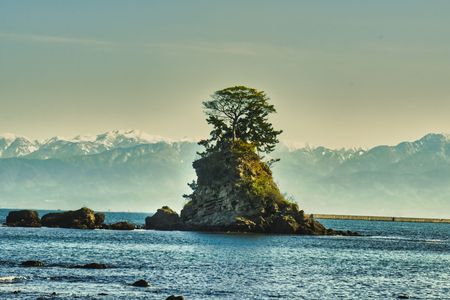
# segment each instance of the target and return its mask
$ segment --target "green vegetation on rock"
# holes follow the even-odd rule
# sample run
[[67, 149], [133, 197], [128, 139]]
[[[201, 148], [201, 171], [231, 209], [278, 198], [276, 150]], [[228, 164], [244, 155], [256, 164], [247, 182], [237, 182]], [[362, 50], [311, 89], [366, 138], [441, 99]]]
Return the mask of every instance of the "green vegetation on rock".
[[272, 152], [278, 142], [277, 136], [283, 132], [275, 130], [272, 125], [268, 120], [268, 116], [276, 111], [273, 105], [269, 104], [269, 99], [265, 93], [261, 91], [243, 86], [236, 86], [217, 91], [212, 95], [210, 100], [202, 102], [207, 117], [206, 122], [213, 126], [209, 139], [200, 141], [199, 144], [205, 146], [206, 150], [202, 155], [207, 155], [215, 151], [219, 151], [227, 147], [235, 145], [239, 141], [247, 143], [249, 148], [255, 148], [258, 152], [265, 153]]

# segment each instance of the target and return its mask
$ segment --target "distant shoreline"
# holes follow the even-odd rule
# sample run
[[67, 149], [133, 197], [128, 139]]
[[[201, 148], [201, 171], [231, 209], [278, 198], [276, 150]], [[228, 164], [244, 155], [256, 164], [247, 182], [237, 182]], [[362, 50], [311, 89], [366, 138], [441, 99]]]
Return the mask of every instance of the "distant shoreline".
[[377, 216], [371, 216], [349, 215], [323, 214], [310, 214], [313, 218], [318, 219], [323, 219], [346, 220], [352, 220], [373, 221], [396, 222], [406, 222], [429, 223], [450, 223], [450, 219], [440, 218], [427, 218], [405, 217], [399, 217]]

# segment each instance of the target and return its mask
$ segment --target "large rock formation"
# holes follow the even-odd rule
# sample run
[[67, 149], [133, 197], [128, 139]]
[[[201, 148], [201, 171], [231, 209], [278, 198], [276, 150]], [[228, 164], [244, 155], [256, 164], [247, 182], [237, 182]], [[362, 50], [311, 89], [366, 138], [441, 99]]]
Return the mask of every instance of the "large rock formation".
[[7, 226], [16, 227], [39, 227], [41, 226], [41, 222], [37, 211], [31, 210], [22, 210], [18, 211], [10, 211], [6, 219], [6, 224]]
[[190, 201], [186, 204], [181, 212], [181, 218], [183, 229], [192, 230], [273, 233], [321, 235], [344, 234], [353, 234], [349, 232], [337, 232], [326, 228], [321, 224], [310, 217], [305, 217], [304, 212], [298, 208], [297, 204], [287, 201], [280, 192], [272, 177], [272, 173], [268, 165], [262, 161], [249, 144], [239, 143], [227, 149], [210, 153], [193, 163], [198, 178], [193, 187], [193, 193], [189, 195]]
[[53, 213], [50, 213], [43, 216], [41, 220], [42, 226], [51, 227], [71, 228], [82, 229], [91, 229], [100, 228], [105, 218], [103, 214], [95, 214], [93, 210], [84, 207], [78, 210]]

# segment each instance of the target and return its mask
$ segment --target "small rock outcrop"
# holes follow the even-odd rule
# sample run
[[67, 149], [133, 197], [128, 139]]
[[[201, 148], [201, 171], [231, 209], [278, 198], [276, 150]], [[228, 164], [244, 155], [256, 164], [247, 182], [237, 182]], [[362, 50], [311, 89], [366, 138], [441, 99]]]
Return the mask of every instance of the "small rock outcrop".
[[132, 286], [139, 287], [148, 287], [149, 285], [150, 284], [146, 281], [142, 279], [140, 280], [139, 280], [133, 283]]
[[123, 222], [117, 222], [112, 224], [106, 225], [103, 226], [104, 229], [117, 230], [132, 230], [136, 229], [136, 226], [133, 224], [129, 223], [125, 221], [121, 221]]
[[24, 267], [43, 267], [44, 265], [44, 263], [40, 261], [28, 260], [30, 261], [25, 261], [21, 263], [21, 266]]
[[167, 206], [163, 206], [160, 210], [159, 208], [156, 213], [152, 216], [146, 218], [145, 223], [145, 229], [166, 230], [178, 230], [182, 229], [182, 224], [180, 220], [180, 216], [177, 213]]
[[94, 211], [85, 207], [78, 210], [52, 213], [49, 213], [43, 216], [41, 220], [42, 226], [51, 227], [71, 228], [82, 229], [92, 229], [99, 228], [104, 220], [104, 214], [95, 214]]
[[41, 222], [37, 211], [31, 210], [22, 210], [18, 211], [10, 211], [6, 219], [6, 225], [12, 227], [39, 227], [41, 226]]

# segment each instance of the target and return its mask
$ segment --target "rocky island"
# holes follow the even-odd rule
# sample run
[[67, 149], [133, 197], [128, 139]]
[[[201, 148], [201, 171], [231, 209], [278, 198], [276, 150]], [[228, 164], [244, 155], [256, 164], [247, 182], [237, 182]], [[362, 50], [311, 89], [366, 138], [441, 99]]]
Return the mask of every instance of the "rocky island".
[[260, 153], [270, 153], [278, 141], [277, 136], [282, 131], [276, 131], [267, 120], [267, 116], [275, 110], [264, 93], [247, 87], [238, 86], [219, 91], [212, 96], [212, 100], [203, 103], [207, 117], [207, 122], [213, 126], [210, 139], [199, 142], [207, 148], [193, 164], [198, 180], [188, 185], [193, 189], [191, 194], [185, 196], [188, 200], [181, 212], [180, 216], [167, 206], [159, 209], [155, 215], [146, 219], [146, 228], [162, 230], [187, 230], [233, 232], [274, 233], [279, 234], [332, 235], [357, 235], [353, 232], [328, 229], [310, 216], [305, 216], [304, 211], [299, 209], [297, 204], [289, 201], [283, 196], [273, 179], [270, 165], [277, 160], [264, 161]]
[[180, 215], [165, 205], [152, 216], [146, 218], [146, 228], [161, 230], [185, 230], [231, 232], [241, 232], [287, 234], [324, 235], [356, 235], [352, 232], [328, 229], [310, 216], [305, 216], [304, 212], [298, 208], [297, 204], [286, 200], [273, 180], [271, 171], [268, 165], [260, 160], [257, 154], [247, 144], [235, 144], [233, 148], [226, 149], [195, 161], [194, 165], [198, 178], [189, 202], [183, 208]]
[[12, 227], [41, 227], [41, 221], [37, 212], [38, 211], [28, 210], [22, 210], [18, 211], [10, 211], [6, 219], [6, 225]]

